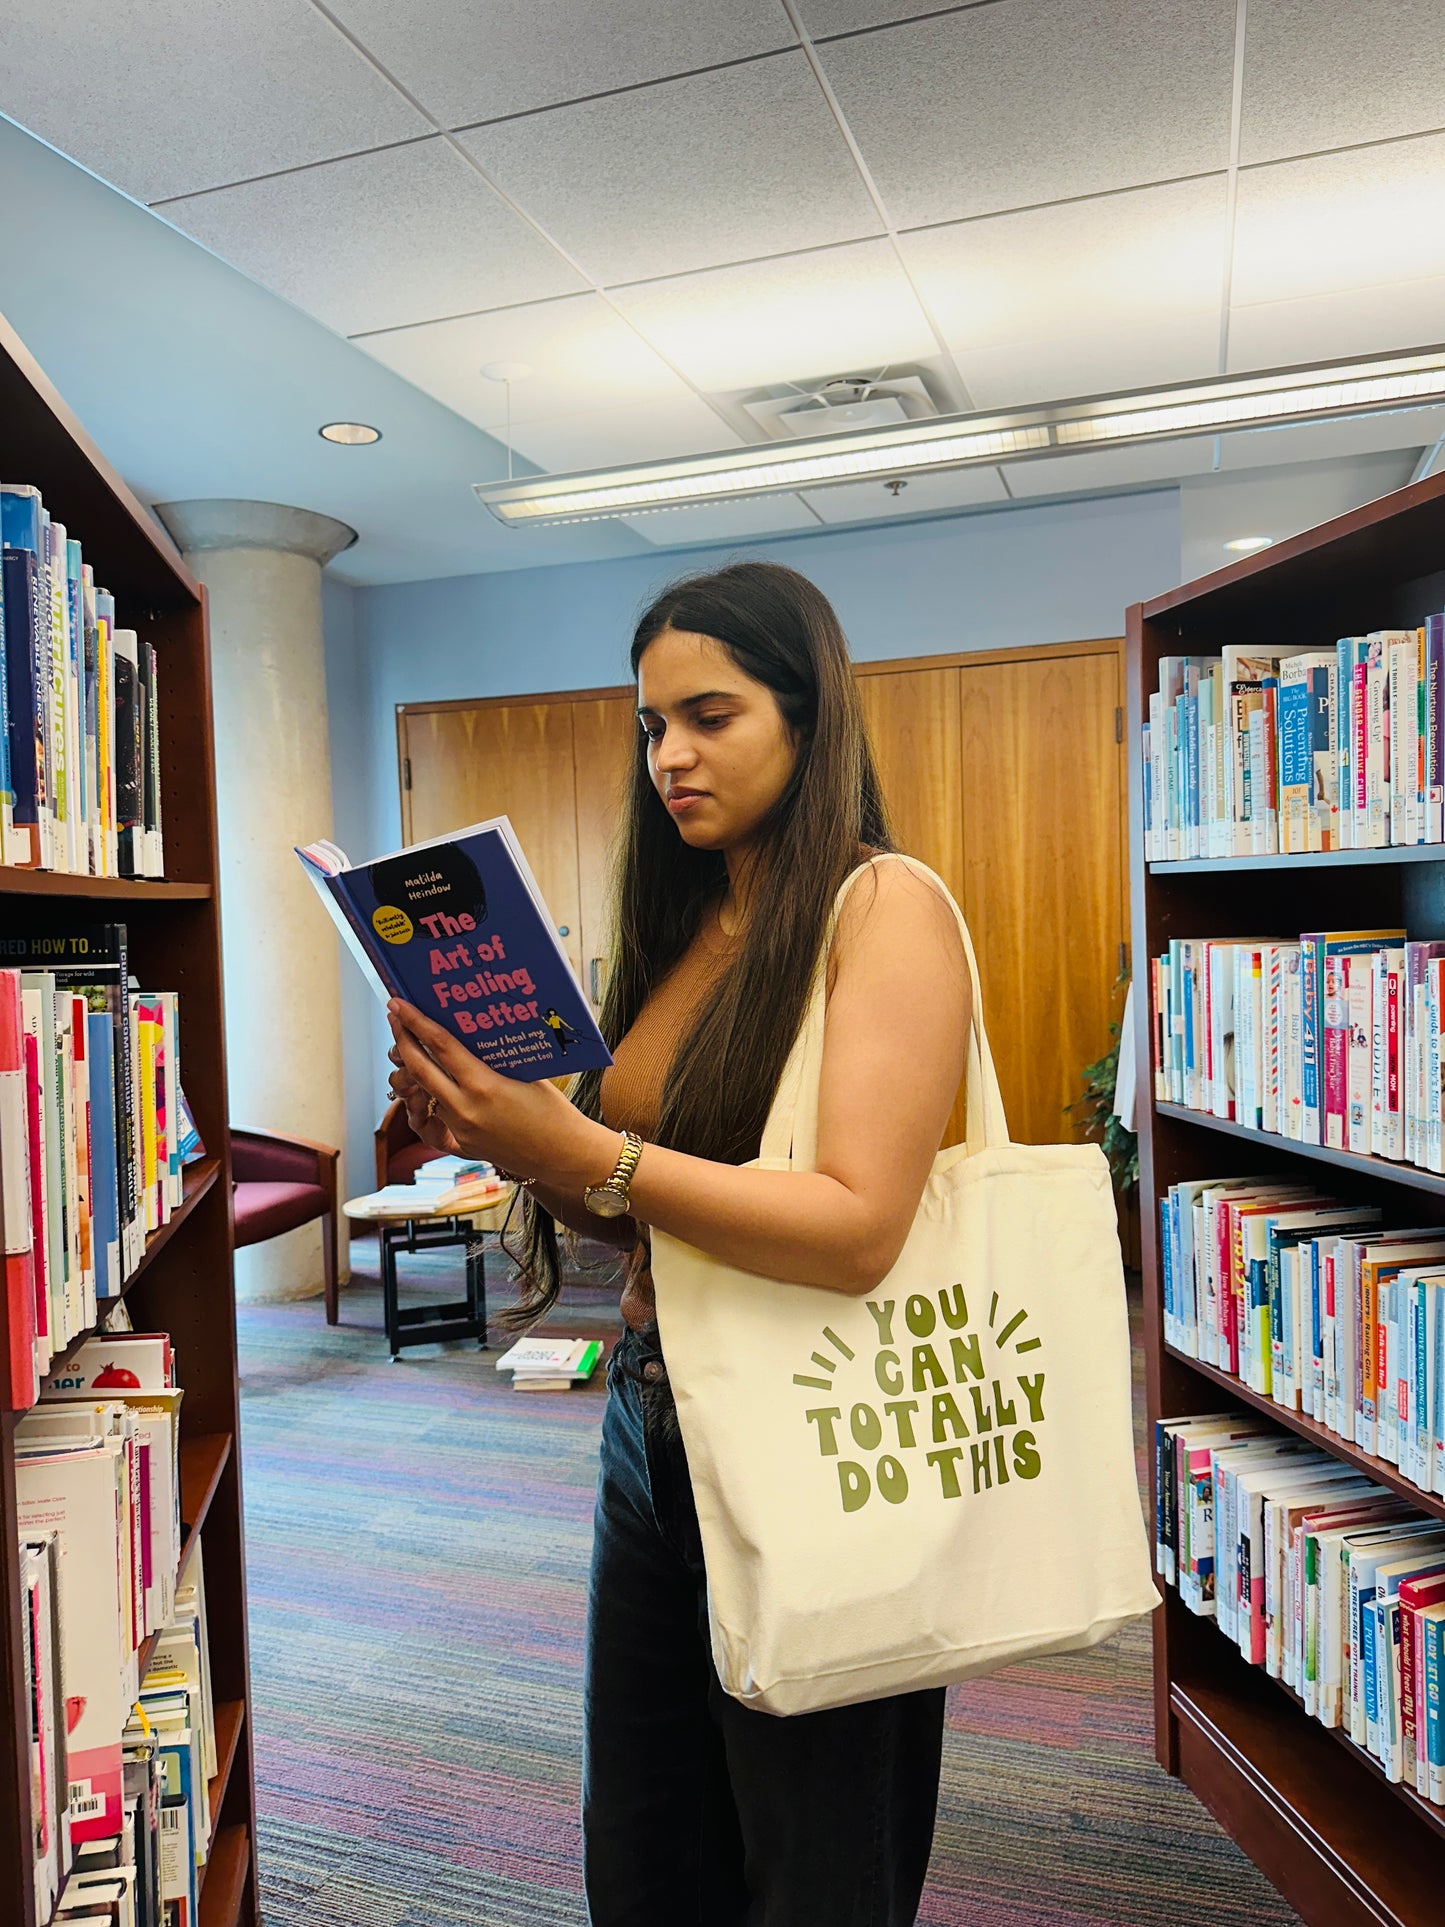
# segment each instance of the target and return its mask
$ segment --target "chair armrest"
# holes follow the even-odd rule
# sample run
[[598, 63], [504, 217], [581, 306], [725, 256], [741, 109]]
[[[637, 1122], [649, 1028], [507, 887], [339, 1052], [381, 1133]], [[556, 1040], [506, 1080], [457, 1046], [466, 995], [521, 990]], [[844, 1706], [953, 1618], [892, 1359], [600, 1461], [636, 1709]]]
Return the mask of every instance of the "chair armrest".
[[287, 1181], [316, 1184], [331, 1192], [335, 1192], [340, 1151], [339, 1147], [304, 1138], [261, 1130], [232, 1128], [231, 1136], [233, 1177], [237, 1181]]

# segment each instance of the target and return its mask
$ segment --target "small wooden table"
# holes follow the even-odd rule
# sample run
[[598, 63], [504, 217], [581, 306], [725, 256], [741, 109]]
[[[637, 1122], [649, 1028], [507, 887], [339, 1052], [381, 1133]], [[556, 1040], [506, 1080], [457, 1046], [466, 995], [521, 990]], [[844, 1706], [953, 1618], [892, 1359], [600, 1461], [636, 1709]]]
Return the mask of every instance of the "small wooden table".
[[[395, 1198], [396, 1185], [384, 1193], [373, 1193], [346, 1201], [342, 1208], [348, 1219], [375, 1224], [378, 1229], [385, 1329], [393, 1363], [399, 1361], [403, 1347], [468, 1338], [478, 1339], [480, 1349], [487, 1349], [485, 1280], [483, 1234], [502, 1230], [515, 1193], [513, 1186], [471, 1212], [439, 1212], [427, 1207], [424, 1192], [414, 1201]], [[403, 1309], [398, 1304], [397, 1255], [402, 1252], [416, 1253], [459, 1245], [465, 1247], [466, 1299]]]

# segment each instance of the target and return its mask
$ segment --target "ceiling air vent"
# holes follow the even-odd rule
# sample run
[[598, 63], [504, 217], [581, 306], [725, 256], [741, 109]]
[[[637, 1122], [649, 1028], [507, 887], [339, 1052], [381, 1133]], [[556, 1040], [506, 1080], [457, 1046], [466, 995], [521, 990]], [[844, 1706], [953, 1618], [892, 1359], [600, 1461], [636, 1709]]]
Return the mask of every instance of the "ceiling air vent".
[[798, 386], [746, 400], [741, 405], [771, 439], [785, 440], [889, 427], [907, 421], [934, 417], [939, 413], [922, 380], [917, 375], [901, 375], [889, 378], [843, 376], [809, 387]]

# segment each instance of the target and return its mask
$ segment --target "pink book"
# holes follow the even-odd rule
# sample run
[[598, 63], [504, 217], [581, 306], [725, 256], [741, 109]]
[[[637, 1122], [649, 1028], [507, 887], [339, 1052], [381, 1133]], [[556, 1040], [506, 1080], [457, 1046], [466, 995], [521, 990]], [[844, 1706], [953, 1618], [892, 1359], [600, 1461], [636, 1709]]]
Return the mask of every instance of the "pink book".
[[36, 1399], [39, 1391], [36, 1355], [36, 1296], [32, 1250], [33, 1228], [30, 1174], [30, 1151], [25, 1062], [26, 1058], [19, 971], [0, 969], [0, 1193], [3, 1197], [4, 1237], [4, 1277], [9, 1348], [8, 1404], [15, 1410], [27, 1409]]
[[1322, 1143], [1329, 1148], [1345, 1149], [1348, 1143], [1348, 1027], [1349, 1019], [1345, 956], [1326, 948], [1323, 963], [1323, 1072]]
[[42, 1187], [43, 1159], [42, 1098], [38, 1039], [28, 1033], [25, 1038], [25, 1057], [29, 1166], [32, 1177], [30, 1188], [32, 1250], [34, 1265], [35, 1304], [34, 1327], [42, 1354], [48, 1359], [50, 1354], [49, 1284], [47, 1246]]

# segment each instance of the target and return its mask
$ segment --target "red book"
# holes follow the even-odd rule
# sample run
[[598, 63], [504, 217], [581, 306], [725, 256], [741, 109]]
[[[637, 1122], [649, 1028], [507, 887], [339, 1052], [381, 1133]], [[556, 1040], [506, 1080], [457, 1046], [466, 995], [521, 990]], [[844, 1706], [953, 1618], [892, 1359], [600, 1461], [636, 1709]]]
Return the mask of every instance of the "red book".
[[1418, 1786], [1417, 1771], [1419, 1730], [1423, 1730], [1423, 1642], [1420, 1638], [1418, 1615], [1421, 1609], [1445, 1601], [1445, 1573], [1401, 1581], [1399, 1590], [1400, 1608], [1401, 1721], [1400, 1734], [1402, 1764], [1405, 1781]]
[[4, 1240], [4, 1278], [7, 1313], [9, 1367], [7, 1393], [10, 1408], [23, 1411], [35, 1403], [39, 1390], [36, 1360], [36, 1296], [32, 1250], [33, 1233], [30, 1176], [30, 1143], [20, 973], [12, 969], [0, 970], [0, 1192], [3, 1196]]

